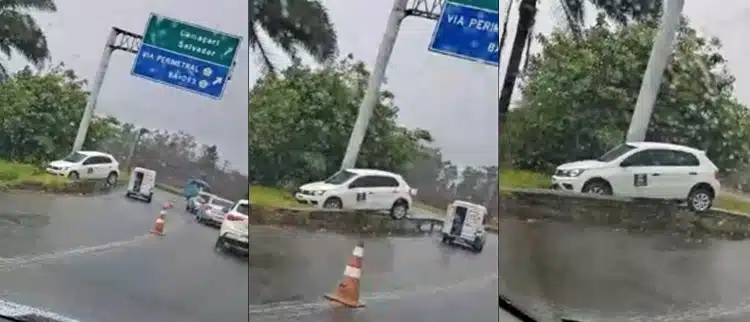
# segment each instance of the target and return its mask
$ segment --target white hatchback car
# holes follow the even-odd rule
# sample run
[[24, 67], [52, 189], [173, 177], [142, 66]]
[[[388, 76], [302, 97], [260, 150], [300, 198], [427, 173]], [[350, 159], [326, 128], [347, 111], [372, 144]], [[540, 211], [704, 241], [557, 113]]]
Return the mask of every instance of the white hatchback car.
[[215, 245], [215, 249], [221, 251], [227, 249], [233, 250], [247, 254], [249, 251], [249, 201], [245, 199], [237, 202], [227, 211], [221, 224], [218, 237]]
[[333, 209], [378, 210], [388, 211], [393, 219], [405, 219], [412, 204], [412, 196], [416, 194], [417, 190], [410, 187], [401, 175], [381, 170], [363, 169], [346, 169], [338, 172], [324, 181], [309, 183], [301, 186], [295, 194], [295, 198], [298, 202], [318, 207]]
[[703, 151], [688, 147], [674, 144], [650, 142], [638, 142], [619, 145], [595, 160], [578, 161], [561, 165], [557, 168], [552, 178], [553, 188], [562, 190], [637, 198], [663, 199], [681, 201], [686, 201], [690, 209], [700, 212], [709, 210], [721, 187], [718, 177], [718, 169]]
[[120, 173], [119, 168], [119, 163], [111, 154], [95, 151], [79, 151], [73, 153], [62, 159], [50, 162], [46, 170], [48, 173], [67, 177], [74, 180], [81, 179], [106, 179], [108, 183], [113, 185], [116, 183]]

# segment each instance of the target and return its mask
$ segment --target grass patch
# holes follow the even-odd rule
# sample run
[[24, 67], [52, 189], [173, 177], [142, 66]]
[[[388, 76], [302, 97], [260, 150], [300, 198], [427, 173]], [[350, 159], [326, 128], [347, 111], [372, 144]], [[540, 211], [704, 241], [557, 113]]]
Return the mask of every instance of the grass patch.
[[251, 185], [250, 190], [251, 204], [276, 207], [294, 208], [298, 208], [302, 205], [295, 200], [290, 193], [281, 189], [263, 186]]
[[714, 202], [714, 207], [724, 209], [731, 211], [740, 212], [750, 214], [750, 202], [747, 200], [739, 197], [728, 195], [719, 195]]
[[529, 189], [545, 189], [550, 187], [550, 176], [530, 171], [522, 170], [501, 170], [500, 177], [500, 185], [501, 189], [504, 188]]
[[47, 173], [42, 169], [36, 166], [32, 165], [11, 162], [0, 160], [0, 185], [7, 187], [24, 183], [35, 183], [40, 184], [45, 187], [54, 188], [59, 188], [68, 184], [69, 180], [64, 177], [52, 175]]

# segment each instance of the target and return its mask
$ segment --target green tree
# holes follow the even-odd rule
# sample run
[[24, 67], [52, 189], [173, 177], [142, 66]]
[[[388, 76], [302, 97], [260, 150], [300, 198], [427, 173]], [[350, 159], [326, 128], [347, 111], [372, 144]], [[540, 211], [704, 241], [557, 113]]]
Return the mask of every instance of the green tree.
[[[50, 57], [50, 53], [47, 45], [47, 41], [43, 31], [29, 11], [49, 13], [58, 11], [55, 4], [52, 0], [7, 0], [0, 2], [0, 26], [4, 26], [0, 30], [0, 50], [9, 60], [14, 51], [18, 53], [26, 59], [36, 67], [41, 68]], [[0, 63], [0, 80], [5, 80], [9, 75], [8, 71], [4, 65]]]
[[[60, 64], [47, 71], [36, 73], [27, 68], [11, 76], [6, 82], [0, 83], [0, 158], [3, 159], [35, 164], [60, 158], [68, 153], [75, 137], [78, 123], [85, 106], [88, 94], [84, 89], [85, 81], [79, 79], [73, 71], [67, 70]], [[89, 130], [86, 143], [87, 147], [97, 146], [100, 141], [114, 133], [117, 120], [111, 117], [94, 119]]]
[[198, 159], [198, 163], [204, 171], [212, 170], [216, 168], [220, 159], [217, 146], [215, 145], [204, 145], [201, 149], [201, 154]]
[[[563, 162], [595, 157], [623, 141], [639, 91], [643, 71], [646, 67], [656, 27], [655, 23], [643, 23], [621, 28], [613, 28], [600, 18], [596, 25], [584, 32], [585, 38], [578, 40], [568, 33], [555, 32], [548, 38], [541, 38], [542, 52], [532, 57], [530, 67], [522, 85], [523, 99], [519, 107], [509, 114], [502, 143], [504, 160], [512, 160], [513, 166], [527, 169], [548, 170]], [[685, 22], [681, 27], [677, 49], [665, 73], [646, 140], [676, 143], [704, 149], [723, 171], [730, 171], [749, 162], [750, 156], [750, 121], [747, 108], [738, 103], [732, 94], [734, 77], [729, 74], [723, 57], [718, 52], [720, 45], [718, 39], [703, 39]]]
[[249, 43], [250, 49], [256, 52], [265, 70], [274, 74], [277, 69], [270, 46], [263, 42], [260, 37], [263, 33], [289, 56], [294, 60], [298, 59], [299, 49], [303, 50], [318, 62], [323, 63], [335, 58], [338, 53], [337, 35], [327, 11], [320, 1], [316, 0], [256, 0], [249, 3]]
[[[286, 69], [279, 75], [269, 74], [258, 80], [250, 92], [248, 132], [250, 175], [254, 182], [268, 185], [289, 186], [312, 180], [320, 180], [338, 170], [365, 90], [369, 73], [362, 62], [355, 61], [351, 55], [344, 59], [319, 70], [297, 64]], [[398, 110], [393, 101], [393, 93], [383, 91], [377, 104], [360, 153], [358, 166], [398, 171], [408, 166], [421, 149], [421, 142], [433, 140], [428, 131], [412, 130], [397, 126], [396, 119]]]

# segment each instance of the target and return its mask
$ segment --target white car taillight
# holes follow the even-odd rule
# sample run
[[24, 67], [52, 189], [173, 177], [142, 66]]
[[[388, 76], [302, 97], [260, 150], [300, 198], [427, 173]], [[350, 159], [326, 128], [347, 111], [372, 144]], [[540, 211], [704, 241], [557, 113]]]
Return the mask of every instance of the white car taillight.
[[225, 218], [226, 220], [233, 221], [242, 221], [245, 219], [243, 218], [245, 217], [231, 214], [228, 214]]

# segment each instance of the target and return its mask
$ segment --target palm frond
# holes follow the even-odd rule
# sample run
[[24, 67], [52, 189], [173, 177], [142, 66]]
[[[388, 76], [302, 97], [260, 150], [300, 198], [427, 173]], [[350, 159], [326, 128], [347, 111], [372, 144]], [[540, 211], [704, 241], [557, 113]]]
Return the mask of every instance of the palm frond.
[[559, 3], [562, 10], [564, 14], [566, 22], [566, 26], [574, 36], [574, 37], [578, 38], [582, 37], [582, 32], [584, 27], [585, 19], [585, 4], [584, 0], [560, 0]]
[[45, 35], [32, 16], [27, 13], [11, 10], [0, 10], [0, 43], [0, 49], [8, 56], [10, 56], [10, 49], [14, 49], [30, 62], [40, 69], [50, 56]]
[[53, 0], [0, 0], [0, 11], [10, 10], [14, 11], [23, 10], [27, 10], [43, 12], [56, 12], [57, 8]]
[[323, 63], [336, 57], [338, 53], [337, 36], [327, 11], [323, 5], [317, 0], [285, 0], [286, 6], [285, 8], [280, 0], [260, 0], [255, 3], [254, 14], [254, 23], [265, 31], [271, 40], [275, 43], [294, 60], [298, 55], [298, 49], [302, 49], [319, 62]]

